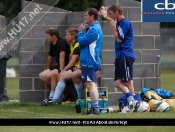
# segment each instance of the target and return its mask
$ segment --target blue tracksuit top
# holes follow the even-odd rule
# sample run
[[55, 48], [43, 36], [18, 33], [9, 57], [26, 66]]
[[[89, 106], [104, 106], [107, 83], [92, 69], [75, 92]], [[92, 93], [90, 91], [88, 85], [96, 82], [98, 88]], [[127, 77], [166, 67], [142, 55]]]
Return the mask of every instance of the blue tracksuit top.
[[101, 62], [100, 58], [101, 52], [103, 41], [103, 35], [100, 23], [96, 21], [97, 22], [95, 22], [89, 26], [86, 33], [85, 33], [81, 30], [80, 29], [78, 33], [78, 37], [79, 47], [81, 52], [80, 53], [80, 65], [85, 66], [87, 66], [93, 68], [95, 71], [101, 68]]
[[131, 23], [128, 19], [124, 18], [124, 19], [117, 23], [117, 27], [116, 27], [118, 30], [118, 38], [123, 41], [122, 42], [120, 45], [115, 39], [115, 57], [116, 59], [122, 57], [129, 57], [136, 58], [135, 55], [133, 48], [133, 27]]

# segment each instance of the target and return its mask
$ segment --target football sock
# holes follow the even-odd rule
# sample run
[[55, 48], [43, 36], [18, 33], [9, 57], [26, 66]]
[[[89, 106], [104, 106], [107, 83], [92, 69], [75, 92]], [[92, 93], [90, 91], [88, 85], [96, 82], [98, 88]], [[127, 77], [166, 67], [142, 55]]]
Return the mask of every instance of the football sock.
[[54, 95], [54, 91], [51, 91], [49, 97], [49, 99], [52, 99]]
[[52, 100], [56, 100], [61, 101], [61, 96], [65, 88], [66, 84], [62, 82], [58, 82], [55, 90], [55, 93]]
[[129, 104], [130, 101], [134, 101], [134, 99], [131, 92], [127, 92], [129, 93], [125, 93], [127, 94], [125, 95]]
[[94, 100], [93, 102], [92, 100], [92, 106], [96, 112], [99, 112], [99, 109], [98, 100]]
[[76, 90], [78, 95], [79, 100], [80, 99], [84, 97], [84, 92], [83, 88], [84, 90], [82, 82], [78, 84], [74, 84]]

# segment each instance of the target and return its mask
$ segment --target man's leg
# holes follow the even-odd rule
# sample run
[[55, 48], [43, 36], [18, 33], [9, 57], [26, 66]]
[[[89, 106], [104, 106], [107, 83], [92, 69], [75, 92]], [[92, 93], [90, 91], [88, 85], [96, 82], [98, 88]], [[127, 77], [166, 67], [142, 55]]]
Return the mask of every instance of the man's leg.
[[134, 96], [135, 94], [133, 82], [133, 80], [127, 82], [123, 82], [123, 83], [129, 90]]
[[92, 102], [92, 107], [94, 110], [94, 111], [98, 113], [99, 111], [99, 107], [98, 103], [99, 95], [96, 83], [94, 82], [87, 81], [86, 83], [86, 87], [87, 87], [90, 93], [90, 97]]
[[81, 78], [82, 73], [81, 70], [77, 69], [79, 70], [75, 70], [72, 74], [72, 78], [75, 88], [77, 92], [78, 96], [79, 99], [84, 97], [84, 89]]
[[66, 80], [68, 80], [72, 78], [72, 71], [70, 70], [68, 71], [62, 71], [60, 74], [59, 80], [55, 89], [55, 93], [52, 100], [61, 101], [61, 96], [65, 88], [66, 84]]
[[46, 69], [48, 70], [45, 70], [39, 74], [39, 79], [45, 83], [48, 84], [50, 84], [51, 79], [51, 75], [50, 74], [51, 70], [50, 69]]
[[98, 87], [101, 87], [101, 70], [97, 70], [97, 79]]
[[52, 70], [51, 81], [51, 89], [49, 97], [49, 99], [52, 99], [54, 95], [56, 86], [58, 82], [59, 76], [58, 70], [56, 69], [54, 70]]

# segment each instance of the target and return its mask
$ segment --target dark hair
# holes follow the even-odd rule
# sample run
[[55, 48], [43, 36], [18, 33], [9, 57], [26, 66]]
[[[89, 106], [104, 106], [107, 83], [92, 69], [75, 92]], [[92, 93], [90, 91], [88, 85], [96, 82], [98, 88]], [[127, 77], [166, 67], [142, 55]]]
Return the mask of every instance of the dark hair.
[[118, 11], [121, 16], [123, 14], [123, 10], [122, 9], [118, 4], [113, 4], [115, 5], [110, 6], [108, 10], [109, 12], [109, 10], [113, 12], [114, 12]]
[[77, 39], [78, 29], [74, 28], [69, 28], [65, 31], [67, 32], [71, 33], [70, 34], [75, 36], [75, 39]]
[[92, 15], [94, 16], [94, 20], [97, 20], [98, 16], [98, 12], [97, 9], [93, 8], [89, 8], [84, 11], [87, 12], [88, 11], [89, 16], [93, 16]]
[[58, 29], [54, 28], [50, 28], [46, 30], [45, 33], [50, 35], [51, 36], [55, 35], [58, 39], [59, 37], [59, 33]]

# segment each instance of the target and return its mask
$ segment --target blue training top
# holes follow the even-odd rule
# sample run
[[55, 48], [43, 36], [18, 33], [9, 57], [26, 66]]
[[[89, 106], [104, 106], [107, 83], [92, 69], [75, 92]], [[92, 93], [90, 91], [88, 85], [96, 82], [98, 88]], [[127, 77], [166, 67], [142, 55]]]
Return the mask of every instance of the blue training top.
[[82, 65], [90, 67], [94, 69], [95, 70], [97, 70], [101, 68], [101, 63], [100, 58], [101, 52], [103, 41], [103, 35], [100, 23], [96, 21], [97, 22], [92, 23], [85, 34], [81, 29], [78, 33], [78, 39], [80, 51], [80, 65]]
[[118, 38], [123, 41], [122, 42], [120, 45], [115, 39], [115, 57], [116, 59], [122, 57], [130, 57], [135, 58], [135, 54], [133, 48], [133, 27], [131, 23], [128, 19], [125, 18], [119, 22], [118, 23], [116, 27], [118, 30]]

